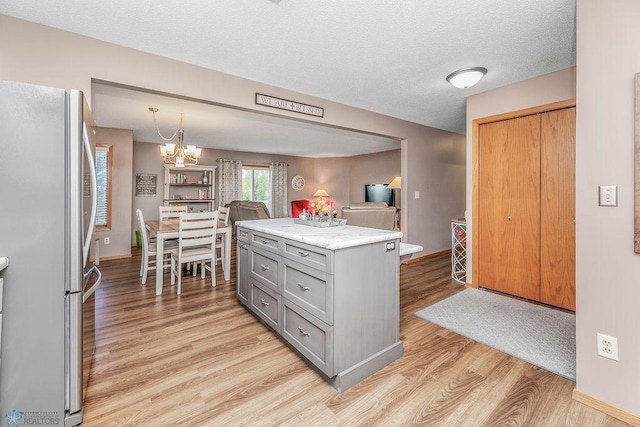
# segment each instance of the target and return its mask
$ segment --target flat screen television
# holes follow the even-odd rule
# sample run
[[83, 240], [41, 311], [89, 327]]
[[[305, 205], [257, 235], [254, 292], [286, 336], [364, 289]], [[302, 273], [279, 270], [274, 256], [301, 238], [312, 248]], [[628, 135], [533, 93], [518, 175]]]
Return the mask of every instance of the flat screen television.
[[386, 188], [388, 184], [365, 184], [365, 202], [386, 202], [390, 206], [394, 206], [394, 193], [393, 189]]

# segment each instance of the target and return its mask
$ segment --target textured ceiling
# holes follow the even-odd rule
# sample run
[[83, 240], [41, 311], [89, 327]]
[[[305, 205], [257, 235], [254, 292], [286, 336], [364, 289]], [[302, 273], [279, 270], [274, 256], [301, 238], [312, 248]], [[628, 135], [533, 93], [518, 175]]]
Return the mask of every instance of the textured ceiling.
[[[380, 0], [192, 0], [183, 2], [166, 0], [58, 1], [21, 0], [0, 2], [0, 13], [35, 22], [174, 59], [437, 128], [465, 134], [465, 98], [470, 95], [570, 67], [575, 65], [575, 0], [533, 0], [517, 1], [495, 0], [410, 0], [402, 1]], [[479, 84], [469, 89], [455, 89], [444, 78], [455, 69], [481, 65], [490, 71]]]

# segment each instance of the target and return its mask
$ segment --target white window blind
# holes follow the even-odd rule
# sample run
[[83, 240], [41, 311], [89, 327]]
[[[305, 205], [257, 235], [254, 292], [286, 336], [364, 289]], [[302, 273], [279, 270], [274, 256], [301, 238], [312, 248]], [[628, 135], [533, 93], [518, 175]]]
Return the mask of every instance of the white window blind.
[[96, 164], [97, 186], [97, 201], [96, 226], [108, 226], [108, 194], [109, 172], [108, 168], [109, 164], [109, 149], [106, 147], [96, 147]]

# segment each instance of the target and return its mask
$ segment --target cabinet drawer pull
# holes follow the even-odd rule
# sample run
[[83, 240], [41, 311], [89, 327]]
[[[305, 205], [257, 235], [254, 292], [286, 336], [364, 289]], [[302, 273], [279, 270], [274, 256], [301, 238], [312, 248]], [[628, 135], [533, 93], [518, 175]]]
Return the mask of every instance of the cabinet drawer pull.
[[304, 286], [302, 286], [304, 285], [298, 282], [297, 284], [302, 291], [306, 291], [310, 290], [310, 287]]
[[260, 265], [260, 266], [263, 271], [268, 271], [269, 269], [269, 267], [263, 264]]
[[262, 244], [268, 244], [269, 242], [269, 240], [263, 239], [261, 241]]
[[243, 243], [242, 243], [239, 245], [241, 249], [247, 249], [247, 245]]
[[298, 254], [302, 257], [308, 257], [310, 254], [308, 252], [298, 251]]
[[269, 304], [266, 300], [262, 299], [260, 299], [260, 302], [262, 306], [269, 306]]
[[298, 329], [300, 333], [304, 336], [309, 336], [310, 334], [308, 332], [304, 331], [302, 327], [299, 326]]

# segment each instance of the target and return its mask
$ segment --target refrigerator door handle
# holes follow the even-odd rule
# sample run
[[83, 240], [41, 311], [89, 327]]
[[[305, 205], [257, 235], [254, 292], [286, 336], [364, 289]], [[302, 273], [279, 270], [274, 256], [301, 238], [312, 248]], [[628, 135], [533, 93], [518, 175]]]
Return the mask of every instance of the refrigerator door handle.
[[83, 247], [83, 266], [85, 266], [89, 257], [89, 252], [92, 240], [96, 220], [97, 206], [97, 187], [96, 168], [91, 145], [87, 134], [86, 123], [83, 123], [83, 142], [85, 151], [88, 161], [90, 172], [90, 177], [91, 187], [90, 191], [91, 197], [91, 212], [89, 225]]
[[92, 287], [87, 290], [83, 293], [83, 303], [87, 301], [95, 292], [101, 283], [101, 271], [94, 265], [88, 272], [84, 274], [84, 281], [86, 285], [91, 275], [94, 273], [98, 276], [95, 282]]
[[[88, 301], [94, 294], [101, 282], [101, 271], [94, 265], [84, 276], [84, 286], [87, 286], [89, 280], [94, 273], [97, 277], [96, 282], [92, 284], [90, 288], [85, 290], [81, 293], [75, 293], [68, 296], [69, 311], [68, 352], [68, 361], [66, 381], [66, 398], [65, 405], [71, 415], [82, 409], [84, 396], [84, 376], [89, 374], [90, 364], [85, 366], [84, 362], [88, 352], [93, 353], [93, 348], [87, 347], [85, 326], [86, 316], [95, 317], [95, 308], [88, 310], [86, 306]], [[90, 302], [89, 305], [95, 306], [95, 302]], [[94, 338], [89, 342], [93, 346]]]

